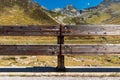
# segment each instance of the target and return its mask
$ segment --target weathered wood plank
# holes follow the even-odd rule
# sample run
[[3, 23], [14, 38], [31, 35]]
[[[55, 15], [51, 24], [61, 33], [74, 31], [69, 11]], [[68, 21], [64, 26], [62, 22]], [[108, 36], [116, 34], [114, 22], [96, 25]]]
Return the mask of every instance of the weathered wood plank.
[[107, 36], [105, 35], [115, 35], [119, 36], [120, 34], [120, 25], [76, 25], [78, 26], [74, 25], [67, 25], [63, 27], [62, 28], [62, 35], [65, 36], [83, 36], [87, 35], [88, 37], [88, 35], [93, 36], [91, 35], [95, 36], [94, 35], [100, 36], [99, 35]]
[[82, 44], [78, 45], [62, 45], [62, 53], [65, 55], [71, 55], [74, 54], [72, 55], [78, 54], [80, 54], [87, 55], [85, 54], [89, 55], [93, 54], [96, 55], [107, 54], [105, 55], [110, 54], [120, 54], [120, 44], [98, 44], [100, 45], [94, 44]]
[[52, 55], [50, 56], [54, 55], [58, 55], [59, 53], [59, 45], [0, 45], [0, 55]]
[[46, 25], [42, 25], [40, 26], [0, 26], [0, 36], [55, 36], [59, 35], [59, 26]]

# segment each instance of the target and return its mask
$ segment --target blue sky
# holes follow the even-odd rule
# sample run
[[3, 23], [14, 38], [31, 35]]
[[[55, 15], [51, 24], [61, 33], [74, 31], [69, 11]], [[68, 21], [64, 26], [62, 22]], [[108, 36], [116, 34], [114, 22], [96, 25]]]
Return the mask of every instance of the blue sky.
[[52, 10], [56, 8], [64, 8], [67, 4], [71, 4], [76, 8], [80, 10], [86, 8], [95, 6], [101, 3], [103, 0], [33, 0], [33, 1], [38, 3], [38, 4], [43, 6], [50, 10]]

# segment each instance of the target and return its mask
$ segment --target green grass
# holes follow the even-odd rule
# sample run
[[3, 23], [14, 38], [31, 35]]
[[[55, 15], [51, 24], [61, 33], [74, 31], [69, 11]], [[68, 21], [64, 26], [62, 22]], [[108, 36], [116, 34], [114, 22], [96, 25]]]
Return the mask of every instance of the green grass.
[[43, 24], [38, 21], [31, 18], [27, 15], [25, 14], [23, 9], [17, 6], [12, 7], [14, 8], [5, 8], [5, 11], [2, 13], [0, 13], [0, 25], [25, 25], [29, 24], [30, 25], [34, 25], [34, 24], [38, 25]]
[[[120, 66], [120, 62], [119, 64], [120, 60], [120, 57], [118, 56], [104, 56], [106, 55], [102, 56], [81, 56], [75, 55], [77, 56], [66, 56], [65, 58], [65, 62], [66, 66]], [[108, 61], [109, 60], [111, 61]]]
[[84, 36], [82, 37], [65, 37], [65, 43], [68, 44], [79, 44], [77, 43], [82, 44], [120, 44], [120, 37], [118, 36], [103, 36], [105, 37], [101, 36]]
[[37, 36], [0, 36], [0, 44], [14, 44], [14, 45], [18, 44], [16, 45], [21, 44], [53, 44], [57, 43], [56, 39], [57, 41], [56, 37], [49, 37], [51, 36], [46, 37], [42, 36], [44, 37], [39, 36], [35, 37]]
[[109, 20], [105, 21], [105, 24], [114, 24], [119, 25], [120, 23], [120, 16], [115, 16], [117, 17], [114, 17]]
[[92, 13], [85, 18], [86, 23], [91, 24], [102, 24], [102, 22], [111, 17], [108, 13], [100, 12], [95, 12], [97, 13]]

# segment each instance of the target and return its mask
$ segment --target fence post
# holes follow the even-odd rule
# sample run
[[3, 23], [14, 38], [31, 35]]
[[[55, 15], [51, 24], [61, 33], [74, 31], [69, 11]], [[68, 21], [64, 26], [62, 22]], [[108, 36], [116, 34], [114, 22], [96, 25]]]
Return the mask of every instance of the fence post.
[[64, 36], [62, 36], [62, 29], [63, 25], [60, 25], [60, 34], [57, 38], [57, 41], [59, 42], [56, 42], [60, 45], [59, 49], [60, 49], [59, 55], [57, 56], [58, 60], [57, 58], [58, 62], [57, 67], [57, 71], [65, 71], [64, 60], [64, 55], [62, 55], [62, 44], [64, 44]]

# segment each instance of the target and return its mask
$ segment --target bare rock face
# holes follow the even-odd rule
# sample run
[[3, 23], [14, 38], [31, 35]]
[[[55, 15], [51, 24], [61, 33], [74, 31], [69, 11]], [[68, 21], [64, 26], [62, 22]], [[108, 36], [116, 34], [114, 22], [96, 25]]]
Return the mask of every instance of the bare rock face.
[[67, 5], [66, 7], [62, 9], [58, 8], [57, 8], [53, 11], [55, 12], [68, 15], [69, 16], [79, 16], [81, 14], [80, 11], [75, 8], [71, 5]]

